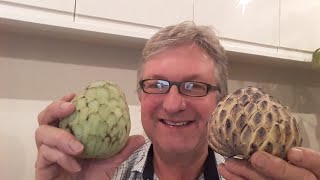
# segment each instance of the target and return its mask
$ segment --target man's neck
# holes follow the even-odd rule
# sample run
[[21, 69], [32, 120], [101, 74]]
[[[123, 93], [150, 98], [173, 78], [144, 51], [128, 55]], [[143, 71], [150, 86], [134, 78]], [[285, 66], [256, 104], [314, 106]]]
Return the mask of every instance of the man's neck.
[[155, 150], [154, 151], [154, 161], [153, 161], [155, 173], [160, 180], [165, 179], [175, 180], [190, 179], [198, 179], [200, 176], [203, 170], [204, 162], [205, 162], [208, 155], [208, 146], [203, 149], [195, 152], [183, 154], [172, 154], [162, 153]]

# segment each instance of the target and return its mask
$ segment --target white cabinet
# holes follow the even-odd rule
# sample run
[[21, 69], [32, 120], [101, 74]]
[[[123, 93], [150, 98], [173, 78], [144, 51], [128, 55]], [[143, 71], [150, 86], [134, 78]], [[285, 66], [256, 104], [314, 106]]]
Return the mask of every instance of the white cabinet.
[[240, 41], [261, 44], [269, 46], [278, 46], [279, 32], [279, 0], [270, 0], [266, 1], [262, 0], [248, 0], [244, 1], [238, 0], [195, 0], [194, 9], [194, 19], [197, 24], [211, 24], [217, 31], [219, 37]]
[[280, 47], [282, 47], [297, 50], [312, 52], [318, 48], [320, 48], [320, 0], [281, 0], [280, 29]]
[[7, 19], [11, 19], [21, 21], [48, 24], [54, 24], [56, 25], [61, 22], [72, 22], [74, 13], [75, 0], [0, 0], [0, 18]]
[[95, 41], [112, 41], [124, 44], [140, 45], [148, 39], [161, 27], [178, 23], [187, 20], [193, 20], [198, 24], [211, 25], [215, 28], [223, 46], [229, 51], [272, 57], [280, 59], [287, 59], [299, 61], [311, 61], [313, 51], [320, 47], [320, 0], [204, 0], [115, 0], [0, 0], [0, 30], [4, 28], [24, 31], [28, 29], [37, 33], [48, 34], [49, 30], [54, 35], [60, 36], [60, 34], [77, 39], [91, 39]]
[[193, 0], [151, 0], [76, 0], [76, 10], [75, 23], [82, 25], [90, 25], [92, 30], [97, 31], [141, 38], [148, 38], [160, 27], [166, 26], [170, 24], [174, 24], [186, 20], [192, 20], [193, 14]]
[[118, 1], [110, 0], [77, 0], [76, 11], [76, 15], [90, 16], [107, 20], [111, 20], [132, 23], [141, 24], [150, 26], [161, 27], [171, 24], [179, 22], [183, 20], [192, 20], [193, 10], [193, 0], [174, 0], [176, 1], [168, 0], [116, 0]]
[[35, 8], [39, 8], [46, 9], [55, 10], [65, 12], [73, 12], [74, 6], [74, 0], [34, 0], [3, 0], [0, 2], [6, 2], [9, 4], [15, 5], [30, 6]]

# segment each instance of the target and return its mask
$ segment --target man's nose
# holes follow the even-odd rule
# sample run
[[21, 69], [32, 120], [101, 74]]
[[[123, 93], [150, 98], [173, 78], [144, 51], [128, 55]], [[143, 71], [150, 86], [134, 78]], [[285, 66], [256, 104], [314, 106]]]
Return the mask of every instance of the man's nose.
[[171, 114], [176, 113], [182, 111], [186, 109], [186, 105], [185, 98], [182, 94], [181, 95], [178, 89], [178, 86], [174, 85], [170, 88], [170, 89], [168, 93], [165, 96], [163, 100], [163, 107], [165, 110], [167, 112]]

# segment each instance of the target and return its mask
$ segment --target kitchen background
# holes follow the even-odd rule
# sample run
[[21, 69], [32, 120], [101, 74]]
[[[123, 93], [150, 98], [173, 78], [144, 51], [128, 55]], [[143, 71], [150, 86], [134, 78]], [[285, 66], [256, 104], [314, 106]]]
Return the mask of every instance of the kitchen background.
[[[37, 126], [37, 114], [51, 102], [71, 92], [75, 92], [94, 80], [105, 79], [118, 83], [125, 92], [130, 108], [132, 123], [131, 134], [144, 134], [140, 121], [139, 102], [135, 93], [137, 64], [144, 42], [160, 27], [185, 20], [193, 20], [200, 24], [210, 24], [214, 26], [226, 49], [230, 60], [229, 85], [230, 92], [242, 87], [253, 86], [262, 88], [268, 93], [279, 99], [285, 105], [290, 107], [299, 123], [304, 140], [302, 145], [320, 151], [320, 71], [311, 67], [312, 52], [320, 46], [320, 26], [318, 22], [320, 17], [320, 3], [316, 0], [290, 0], [249, 1], [244, 6], [242, 1], [197, 0], [193, 1], [166, 1], [170, 6], [152, 1], [131, 2], [122, 0], [117, 2], [95, 0], [91, 1], [80, 0], [74, 1], [25, 1], [15, 0], [13, 1], [0, 1], [0, 115], [1, 119], [0, 136], [1, 147], [0, 152], [0, 179], [9, 180], [34, 179], [34, 165], [37, 151], [34, 140], [34, 133]], [[140, 3], [144, 3], [143, 10]], [[164, 14], [163, 9], [168, 9]], [[175, 10], [179, 7], [179, 13]]]

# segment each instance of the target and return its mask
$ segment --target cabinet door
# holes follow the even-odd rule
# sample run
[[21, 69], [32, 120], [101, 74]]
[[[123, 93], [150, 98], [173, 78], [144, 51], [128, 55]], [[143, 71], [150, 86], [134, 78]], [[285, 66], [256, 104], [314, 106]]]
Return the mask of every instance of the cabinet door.
[[279, 16], [279, 0], [248, 0], [244, 1], [240, 0], [195, 0], [194, 18], [196, 23], [201, 24], [210, 24], [216, 29], [219, 36], [224, 38], [267, 45], [274, 46], [278, 46]]
[[75, 5], [75, 0], [2, 0], [0, 3], [0, 17], [4, 18], [24, 21], [40, 23], [49, 24], [53, 21], [58, 22], [64, 21], [73, 22], [74, 9]]
[[312, 52], [318, 48], [320, 48], [320, 0], [281, 0], [280, 28], [280, 47], [283, 47], [292, 49], [308, 51]]
[[73, 12], [74, 10], [74, 0], [2, 0], [5, 2], [11, 3], [13, 4], [29, 6], [34, 7], [46, 9], [63, 11], [66, 12]]
[[161, 27], [177, 23], [184, 20], [192, 20], [193, 12], [193, 0], [129, 0], [77, 0], [76, 7], [76, 21], [79, 20], [81, 21], [81, 17], [92, 17], [96, 19], [103, 20], [98, 22], [103, 23], [103, 21], [107, 21], [126, 22], [150, 26]]

